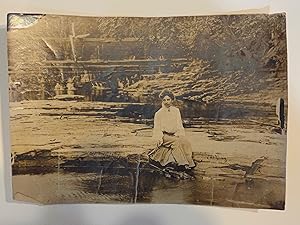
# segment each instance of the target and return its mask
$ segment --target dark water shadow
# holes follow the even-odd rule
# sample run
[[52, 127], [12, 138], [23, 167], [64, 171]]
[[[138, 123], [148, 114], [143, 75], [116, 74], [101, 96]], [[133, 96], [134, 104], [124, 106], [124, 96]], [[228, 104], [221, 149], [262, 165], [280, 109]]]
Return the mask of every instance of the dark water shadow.
[[[47, 151], [36, 153], [31, 152], [19, 154], [13, 167], [15, 198], [21, 200], [21, 192], [42, 204], [73, 203], [145, 203], [189, 204], [219, 206], [250, 208], [284, 209], [284, 188], [282, 179], [276, 179], [270, 180], [257, 177], [257, 178], [246, 177], [252, 175], [260, 168], [263, 159], [256, 160], [250, 165], [231, 164], [227, 166], [215, 166], [216, 173], [207, 176], [198, 166], [190, 173], [186, 171], [169, 170], [154, 165], [148, 161], [146, 157], [136, 154], [126, 156], [103, 152], [83, 153], [77, 152], [78, 156], [73, 155], [70, 159], [62, 155], [58, 166], [56, 156]], [[235, 170], [239, 170], [242, 174], [234, 176]], [[202, 157], [196, 154], [196, 158]], [[35, 188], [38, 184], [40, 189]]]

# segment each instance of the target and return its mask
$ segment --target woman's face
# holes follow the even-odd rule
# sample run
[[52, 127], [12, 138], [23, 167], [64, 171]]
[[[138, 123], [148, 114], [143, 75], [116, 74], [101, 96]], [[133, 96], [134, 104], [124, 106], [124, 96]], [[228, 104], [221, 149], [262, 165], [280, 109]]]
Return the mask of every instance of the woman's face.
[[172, 102], [172, 100], [169, 96], [165, 96], [162, 101], [163, 105], [168, 108], [171, 106]]

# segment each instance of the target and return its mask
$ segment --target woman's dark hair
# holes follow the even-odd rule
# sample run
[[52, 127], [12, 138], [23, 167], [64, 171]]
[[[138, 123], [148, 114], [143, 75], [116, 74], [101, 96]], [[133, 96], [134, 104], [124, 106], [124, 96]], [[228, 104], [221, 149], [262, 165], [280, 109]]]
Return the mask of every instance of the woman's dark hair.
[[165, 90], [167, 89], [163, 90], [159, 95], [159, 98], [162, 99], [166, 96], [168, 96], [173, 100], [175, 100], [175, 97], [173, 93], [169, 90]]

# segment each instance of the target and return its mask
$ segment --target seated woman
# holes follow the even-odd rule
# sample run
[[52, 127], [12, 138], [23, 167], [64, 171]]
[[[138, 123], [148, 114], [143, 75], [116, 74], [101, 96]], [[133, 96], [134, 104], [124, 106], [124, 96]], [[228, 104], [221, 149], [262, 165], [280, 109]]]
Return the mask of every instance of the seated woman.
[[157, 148], [148, 154], [151, 159], [157, 162], [162, 166], [164, 166], [172, 164], [185, 169], [190, 169], [196, 166], [192, 158], [192, 148], [190, 143], [185, 137], [185, 133], [179, 109], [173, 106], [172, 105], [174, 98], [175, 98], [173, 93], [167, 90], [163, 90], [159, 96], [162, 101], [162, 107], [155, 113], [154, 122], [153, 138], [155, 139]]

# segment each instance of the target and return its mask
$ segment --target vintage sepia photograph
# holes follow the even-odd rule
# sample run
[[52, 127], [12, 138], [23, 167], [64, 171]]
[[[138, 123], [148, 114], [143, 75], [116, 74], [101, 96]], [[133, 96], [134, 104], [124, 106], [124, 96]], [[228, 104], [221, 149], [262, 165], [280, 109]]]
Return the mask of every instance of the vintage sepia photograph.
[[187, 204], [247, 208], [284, 210], [285, 205], [288, 95], [287, 84], [287, 63], [286, 18], [284, 13], [169, 17], [92, 17], [17, 13], [8, 15], [7, 22], [11, 160], [12, 174], [13, 198], [18, 201], [36, 204], [83, 203], [138, 203]]

